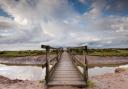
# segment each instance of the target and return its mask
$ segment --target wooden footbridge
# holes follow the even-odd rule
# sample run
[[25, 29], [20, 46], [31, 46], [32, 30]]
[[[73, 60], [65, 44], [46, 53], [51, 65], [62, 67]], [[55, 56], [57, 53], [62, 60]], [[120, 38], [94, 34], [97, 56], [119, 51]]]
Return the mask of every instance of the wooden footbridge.
[[[85, 59], [84, 63], [80, 61], [75, 56], [73, 52], [73, 49], [75, 48], [69, 48], [66, 50], [65, 51], [61, 48], [53, 48], [49, 46], [41, 45], [43, 46], [41, 47], [46, 49], [46, 76], [45, 78], [46, 84], [48, 87], [55, 86], [72, 86], [81, 87], [85, 87], [87, 86], [88, 76], [88, 69], [86, 57], [85, 53], [87, 50], [87, 46], [79, 47], [79, 48], [83, 49], [83, 53], [85, 56], [84, 60]], [[49, 61], [48, 56], [49, 53], [50, 55], [50, 48], [53, 52], [53, 49], [56, 53], [56, 57], [52, 60], [54, 61]], [[82, 70], [81, 71], [79, 67], [81, 67]]]

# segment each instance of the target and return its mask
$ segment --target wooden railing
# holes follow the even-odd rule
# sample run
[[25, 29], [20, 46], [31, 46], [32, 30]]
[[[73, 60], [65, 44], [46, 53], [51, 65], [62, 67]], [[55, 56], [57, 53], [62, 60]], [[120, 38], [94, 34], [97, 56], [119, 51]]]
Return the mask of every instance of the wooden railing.
[[[46, 62], [45, 62], [45, 66], [46, 66], [46, 75], [45, 75], [45, 82], [46, 82], [46, 86], [47, 85], [50, 79], [51, 76], [51, 77], [56, 66], [61, 58], [61, 55], [62, 55], [63, 49], [62, 48], [53, 48], [54, 47], [46, 46], [46, 45], [42, 45], [41, 48], [44, 48], [46, 50]], [[48, 57], [50, 54], [53, 54], [53, 51], [54, 51], [54, 53], [56, 56], [52, 59], [50, 61]], [[52, 53], [51, 53], [52, 52]]]
[[[80, 73], [83, 77], [86, 83], [87, 84], [88, 84], [88, 62], [86, 57], [87, 51], [87, 46], [84, 46], [80, 47], [68, 48], [68, 52], [70, 57], [71, 57], [73, 63], [76, 68]], [[80, 61], [78, 57], [76, 57], [74, 50], [74, 49], [78, 49], [82, 50], [82, 54], [84, 55], [84, 61]], [[80, 66], [83, 70], [84, 71], [79, 70], [81, 69], [77, 67]], [[77, 54], [77, 53], [76, 52], [76, 54]], [[87, 86], [88, 86], [89, 85], [87, 85]]]

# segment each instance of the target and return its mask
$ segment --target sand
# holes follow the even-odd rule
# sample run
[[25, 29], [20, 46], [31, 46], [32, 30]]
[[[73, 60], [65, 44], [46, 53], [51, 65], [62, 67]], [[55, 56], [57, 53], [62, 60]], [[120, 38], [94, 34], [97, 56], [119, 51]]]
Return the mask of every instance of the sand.
[[44, 88], [43, 83], [41, 83], [38, 81], [30, 81], [24, 80], [26, 81], [20, 80], [15, 79], [17, 80], [11, 80], [5, 77], [1, 76], [0, 77], [0, 89], [43, 89]]
[[[88, 88], [91, 89], [128, 89], [128, 71], [122, 71], [122, 72], [111, 74], [113, 73], [109, 73], [102, 75], [91, 77], [90, 80], [93, 81], [94, 85], [94, 87], [92, 88]], [[0, 76], [0, 89], [45, 89], [45, 87], [43, 83], [38, 81], [30, 81], [24, 80], [26, 81], [20, 80], [11, 80], [2, 76]], [[80, 89], [82, 88], [78, 88], [69, 86], [57, 86], [59, 87], [55, 86], [57, 87], [51, 87], [48, 89]], [[84, 89], [83, 87], [82, 89]]]

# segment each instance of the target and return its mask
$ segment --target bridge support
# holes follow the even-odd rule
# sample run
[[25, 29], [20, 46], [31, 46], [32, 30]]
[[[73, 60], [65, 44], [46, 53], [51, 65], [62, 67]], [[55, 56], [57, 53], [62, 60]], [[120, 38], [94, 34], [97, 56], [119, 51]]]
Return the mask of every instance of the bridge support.
[[41, 48], [45, 48], [46, 50], [46, 54], [45, 52], [46, 56], [45, 58], [46, 58], [45, 62], [46, 60], [46, 65], [45, 63], [46, 67], [46, 71], [45, 80], [47, 86], [49, 79], [49, 66], [48, 53], [50, 49], [50, 47], [45, 45], [41, 45]]
[[87, 47], [88, 46], [84, 46], [83, 50], [84, 60], [84, 61], [86, 65], [84, 68], [84, 80], [86, 81], [87, 87], [88, 85], [88, 62], [86, 56], [87, 52], [88, 54]]
[[49, 46], [47, 46], [46, 49], [46, 74], [45, 78], [46, 84], [47, 86], [49, 79], [49, 62], [48, 58]]

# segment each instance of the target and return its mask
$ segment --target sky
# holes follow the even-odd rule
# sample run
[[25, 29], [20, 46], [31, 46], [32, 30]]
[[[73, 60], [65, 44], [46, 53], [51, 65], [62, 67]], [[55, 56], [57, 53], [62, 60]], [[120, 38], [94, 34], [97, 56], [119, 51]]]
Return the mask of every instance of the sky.
[[86, 45], [92, 48], [124, 48], [128, 47], [128, 0], [0, 0], [0, 50], [19, 50], [40, 49], [40, 44], [49, 45], [55, 47], [67, 47], [82, 46]]

